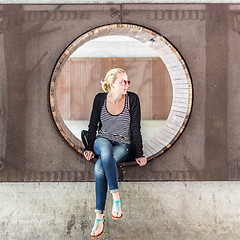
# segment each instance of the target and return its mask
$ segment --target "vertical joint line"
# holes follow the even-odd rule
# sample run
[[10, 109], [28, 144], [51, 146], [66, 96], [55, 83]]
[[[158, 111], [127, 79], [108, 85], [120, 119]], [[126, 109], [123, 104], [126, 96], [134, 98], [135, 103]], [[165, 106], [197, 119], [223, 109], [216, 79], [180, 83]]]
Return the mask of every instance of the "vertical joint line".
[[122, 17], [123, 15], [122, 10], [123, 8], [121, 3], [120, 5], [120, 22], [122, 25]]

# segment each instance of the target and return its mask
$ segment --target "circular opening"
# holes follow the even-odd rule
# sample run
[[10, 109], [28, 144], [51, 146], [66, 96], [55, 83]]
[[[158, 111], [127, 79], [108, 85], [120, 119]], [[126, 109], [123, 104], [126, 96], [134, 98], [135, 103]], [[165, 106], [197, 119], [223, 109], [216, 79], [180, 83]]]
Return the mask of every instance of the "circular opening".
[[[82, 154], [84, 150], [83, 144], [69, 125], [67, 121], [63, 119], [60, 96], [64, 95], [64, 91], [58, 88], [59, 82], [63, 81], [63, 72], [68, 75], [71, 66], [66, 64], [71, 59], [74, 65], [74, 58], [77, 56], [86, 57], [90, 55], [86, 51], [90, 47], [84, 49], [88, 43], [101, 40], [102, 37], [117, 37], [127, 38], [131, 39], [134, 45], [141, 42], [141, 61], [145, 59], [146, 57], [160, 61], [166, 70], [170, 83], [167, 88], [171, 99], [170, 104], [165, 113], [164, 121], [161, 123], [156, 115], [156, 111], [149, 113], [154, 121], [143, 121], [142, 128], [145, 132], [143, 135], [143, 150], [146, 157], [150, 160], [158, 156], [168, 149], [178, 138], [186, 126], [190, 114], [192, 103], [192, 87], [190, 75], [183, 59], [174, 46], [165, 38], [161, 35], [144, 27], [130, 24], [112, 24], [96, 28], [82, 35], [70, 44], [60, 57], [56, 64], [51, 78], [50, 91], [50, 103], [52, 115], [58, 129], [66, 141], [77, 151]], [[138, 84], [144, 85], [143, 89], [148, 89], [151, 81], [151, 89], [155, 89], [155, 108], [159, 106], [159, 95], [156, 91], [156, 80], [148, 81], [147, 78], [144, 82]], [[90, 94], [91, 99], [88, 100], [85, 93], [83, 102], [85, 106], [90, 105], [84, 111], [83, 105], [75, 106], [78, 112], [85, 111], [90, 115], [91, 105], [94, 97]], [[101, 91], [100, 79], [94, 79], [94, 72], [89, 71], [91, 74], [91, 82], [97, 83], [99, 89], [90, 84], [88, 88], [95, 92]], [[74, 88], [77, 92], [81, 93], [81, 83], [78, 83]], [[119, 56], [107, 56], [117, 61]], [[144, 102], [152, 97], [152, 91], [148, 98], [144, 98]], [[88, 121], [85, 121], [83, 128], [87, 128]], [[149, 55], [144, 55], [144, 47]], [[126, 163], [122, 165], [131, 165], [136, 163]], [[102, 72], [104, 76], [108, 69]], [[69, 102], [68, 109], [71, 105], [71, 99]], [[159, 65], [154, 64], [157, 70]], [[155, 70], [153, 76], [158, 74]], [[78, 52], [81, 46], [81, 53]], [[77, 130], [80, 134], [81, 129]], [[109, 62], [106, 66], [109, 68]], [[146, 128], [149, 124], [150, 128]]]

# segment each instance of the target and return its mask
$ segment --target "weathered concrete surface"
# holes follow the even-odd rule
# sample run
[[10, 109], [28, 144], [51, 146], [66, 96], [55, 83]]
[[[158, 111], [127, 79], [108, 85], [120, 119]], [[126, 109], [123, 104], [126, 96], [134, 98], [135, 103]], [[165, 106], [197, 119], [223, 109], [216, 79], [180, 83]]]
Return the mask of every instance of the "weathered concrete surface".
[[6, 66], [4, 58], [3, 37], [2, 33], [1, 35], [0, 33], [0, 67], [1, 65], [0, 71], [0, 75], [4, 77], [1, 77], [0, 80], [0, 90], [1, 88], [0, 95], [0, 140], [1, 138], [0, 145], [0, 169], [2, 170], [4, 167], [5, 152], [6, 146], [6, 140], [7, 130], [6, 132], [7, 126], [7, 117], [8, 113], [7, 106], [7, 90], [6, 71]]
[[[123, 204], [124, 218], [118, 221], [111, 220], [111, 197], [108, 196], [106, 212], [106, 227], [102, 239], [121, 240], [145, 239], [154, 240], [168, 240], [172, 239], [183, 240], [235, 240], [240, 238], [239, 224], [240, 218], [240, 182], [144, 182], [140, 183], [121, 183], [120, 186]], [[76, 239], [83, 240], [88, 239], [94, 219], [95, 198], [94, 193], [94, 183], [0, 183], [0, 224], [1, 228], [0, 235], [0, 240], [59, 240]]]
[[[2, 19], [1, 23], [3, 56], [7, 71], [1, 71], [0, 76], [7, 85], [7, 109], [2, 108], [1, 120], [6, 123], [3, 113], [7, 116], [7, 123], [4, 132], [0, 137], [7, 143], [3, 145], [4, 155], [4, 170], [0, 175], [2, 181], [37, 181], [29, 175], [36, 172], [62, 172], [75, 174], [75, 170], [93, 176], [93, 164], [86, 161], [69, 146], [60, 135], [52, 119], [49, 107], [49, 86], [52, 72], [59, 56], [69, 44], [80, 35], [100, 25], [123, 22], [141, 25], [159, 32], [173, 43], [184, 58], [189, 68], [192, 77], [194, 93], [194, 104], [187, 128], [179, 139], [167, 152], [150, 162], [145, 168], [129, 167], [124, 169], [122, 180], [239, 180], [238, 165], [239, 152], [238, 147], [240, 128], [234, 127], [233, 133], [231, 124], [239, 120], [238, 104], [231, 104], [238, 98], [239, 90], [233, 87], [238, 84], [238, 58], [237, 51], [239, 43], [239, 18], [236, 12], [240, 5], [213, 4], [210, 8], [207, 4], [123, 4], [113, 4], [86, 5], [1, 5]], [[9, 171], [29, 172], [21, 178], [14, 177], [18, 174], [13, 174], [11, 179], [8, 174]], [[219, 20], [229, 18], [229, 25]], [[215, 29], [215, 20], [218, 20], [219, 26]], [[232, 164], [236, 173], [232, 174], [231, 170]], [[93, 180], [90, 176], [81, 180]], [[233, 61], [235, 68], [229, 66]], [[234, 141], [231, 140], [234, 132]], [[45, 181], [50, 180], [46, 176]], [[214, 71], [216, 66], [218, 71]]]

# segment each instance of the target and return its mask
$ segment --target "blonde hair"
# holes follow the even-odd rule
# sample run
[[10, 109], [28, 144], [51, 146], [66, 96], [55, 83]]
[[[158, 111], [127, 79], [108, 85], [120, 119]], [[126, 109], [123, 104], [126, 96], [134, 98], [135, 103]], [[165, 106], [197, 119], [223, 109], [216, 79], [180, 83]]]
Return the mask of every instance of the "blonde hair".
[[120, 68], [112, 68], [114, 69], [109, 70], [106, 75], [103, 81], [101, 81], [102, 87], [102, 88], [104, 91], [105, 92], [109, 92], [111, 89], [110, 84], [115, 82], [117, 78], [117, 75], [121, 73], [126, 73], [126, 71]]

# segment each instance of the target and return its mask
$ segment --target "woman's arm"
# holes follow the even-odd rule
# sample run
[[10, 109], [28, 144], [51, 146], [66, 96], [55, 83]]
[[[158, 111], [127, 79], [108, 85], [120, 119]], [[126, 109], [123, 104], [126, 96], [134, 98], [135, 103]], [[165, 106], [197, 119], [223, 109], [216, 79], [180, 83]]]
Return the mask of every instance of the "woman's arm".
[[93, 146], [96, 136], [96, 134], [99, 122], [100, 122], [100, 115], [101, 111], [100, 106], [100, 94], [97, 94], [94, 99], [93, 106], [92, 108], [91, 115], [88, 127], [88, 142], [89, 144], [86, 150], [92, 151], [93, 153]]
[[141, 111], [139, 97], [138, 98], [137, 94], [133, 94], [133, 99], [132, 103], [130, 107], [131, 115], [131, 123], [132, 143], [133, 148], [134, 146], [136, 161], [140, 167], [146, 165], [147, 161], [147, 158], [143, 156], [143, 153], [142, 148], [143, 148], [141, 132]]
[[135, 158], [138, 158], [143, 157], [143, 152], [142, 147], [143, 149], [141, 131], [141, 114], [140, 103], [138, 95], [134, 93], [129, 93], [130, 101], [131, 122], [131, 135], [132, 145], [134, 149], [135, 153]]

